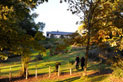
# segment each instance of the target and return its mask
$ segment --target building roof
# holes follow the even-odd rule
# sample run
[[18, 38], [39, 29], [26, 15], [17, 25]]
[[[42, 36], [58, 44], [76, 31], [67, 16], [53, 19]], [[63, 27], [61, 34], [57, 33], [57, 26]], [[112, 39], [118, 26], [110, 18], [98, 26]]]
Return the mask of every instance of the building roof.
[[66, 32], [54, 31], [50, 31], [52, 32], [47, 32], [47, 34], [60, 35], [69, 35], [75, 32]]

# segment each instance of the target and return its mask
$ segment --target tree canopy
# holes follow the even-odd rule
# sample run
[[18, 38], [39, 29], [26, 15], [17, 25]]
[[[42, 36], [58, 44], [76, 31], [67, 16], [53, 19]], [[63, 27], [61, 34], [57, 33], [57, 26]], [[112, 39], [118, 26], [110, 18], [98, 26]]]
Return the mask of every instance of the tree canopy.
[[[31, 10], [33, 10], [40, 4], [44, 2], [47, 2], [47, 0], [40, 0], [40, 2], [37, 0], [10, 0], [4, 1], [6, 0], [1, 0], [0, 3], [0, 11], [1, 9], [0, 14], [0, 49], [1, 57], [4, 53], [5, 56], [6, 51], [10, 53], [19, 54], [21, 53], [18, 51], [24, 50], [26, 50], [21, 48], [31, 48], [29, 49], [33, 48], [34, 45], [33, 44], [35, 41], [34, 37], [37, 31], [42, 30], [43, 30], [43, 29], [45, 25], [45, 23], [42, 23], [40, 22], [36, 24], [34, 20], [38, 15], [34, 13], [35, 14], [30, 14]], [[41, 35], [43, 36], [42, 33]]]
[[111, 48], [112, 47], [115, 47], [115, 49], [122, 50], [123, 50], [122, 48], [123, 32], [123, 25], [122, 20], [123, 22], [123, 16], [122, 12], [123, 6], [122, 7], [123, 3], [122, 0], [65, 0], [69, 5], [69, 9], [67, 9], [73, 13], [71, 14], [75, 14], [80, 17], [82, 25], [79, 29], [79, 31], [78, 31], [81, 35], [82, 37], [83, 33], [83, 29], [85, 31], [84, 33], [84, 37], [86, 33], [86, 37], [84, 38], [88, 39], [84, 41], [87, 41], [86, 46], [87, 44], [86, 50], [86, 54], [85, 59], [86, 57], [85, 66], [85, 72], [87, 67], [88, 54], [90, 47], [90, 45], [94, 44], [99, 47], [104, 47], [105, 44], [109, 44]]

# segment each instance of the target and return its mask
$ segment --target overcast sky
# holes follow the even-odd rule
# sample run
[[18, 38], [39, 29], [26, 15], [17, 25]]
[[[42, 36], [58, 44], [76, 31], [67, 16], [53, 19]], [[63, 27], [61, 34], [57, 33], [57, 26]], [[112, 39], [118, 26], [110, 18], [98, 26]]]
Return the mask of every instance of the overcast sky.
[[65, 3], [60, 4], [59, 1], [61, 0], [49, 0], [48, 3], [44, 3], [38, 6], [37, 9], [34, 10], [34, 13], [35, 11], [38, 15], [39, 14], [38, 18], [35, 19], [36, 22], [44, 22], [46, 25], [44, 29], [44, 33], [46, 33], [48, 31], [60, 31], [71, 32], [75, 32], [77, 30], [78, 26], [77, 24], [76, 26], [76, 21], [80, 20], [79, 19], [79, 17], [75, 15], [71, 15], [73, 14], [69, 11], [67, 11], [68, 5], [69, 4]]

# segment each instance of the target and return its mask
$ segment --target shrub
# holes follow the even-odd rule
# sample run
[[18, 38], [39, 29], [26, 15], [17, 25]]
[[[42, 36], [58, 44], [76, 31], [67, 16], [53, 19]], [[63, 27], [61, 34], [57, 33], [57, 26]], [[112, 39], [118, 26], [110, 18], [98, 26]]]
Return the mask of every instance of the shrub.
[[69, 60], [69, 62], [72, 66], [73, 65], [75, 61], [73, 60]]
[[43, 60], [43, 56], [40, 52], [36, 57], [36, 60]]
[[90, 50], [88, 56], [91, 60], [98, 61], [99, 61], [99, 54], [100, 50], [97, 48]]

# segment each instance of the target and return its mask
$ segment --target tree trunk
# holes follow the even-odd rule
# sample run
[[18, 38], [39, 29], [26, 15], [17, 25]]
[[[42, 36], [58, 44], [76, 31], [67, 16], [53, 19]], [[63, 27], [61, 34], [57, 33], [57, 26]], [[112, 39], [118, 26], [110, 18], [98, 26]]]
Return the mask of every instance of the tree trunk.
[[26, 71], [28, 67], [28, 65], [29, 57], [27, 57], [23, 55], [21, 57], [22, 67], [21, 74], [24, 78], [26, 75]]
[[85, 77], [87, 75], [86, 71], [87, 73], [87, 66], [88, 60], [88, 56], [90, 44], [90, 32], [88, 35], [88, 39], [87, 44], [85, 57], [85, 64], [84, 71], [85, 75], [84, 73]]
[[91, 33], [90, 32], [91, 28], [90, 30], [91, 26], [92, 14], [92, 10], [91, 12], [92, 8], [92, 0], [91, 0], [89, 13], [88, 18], [88, 28], [87, 41], [86, 51], [85, 58], [85, 63], [84, 72], [84, 76], [88, 75], [87, 74], [87, 66], [88, 60], [88, 56], [90, 45], [90, 39], [91, 35], [90, 37]]

